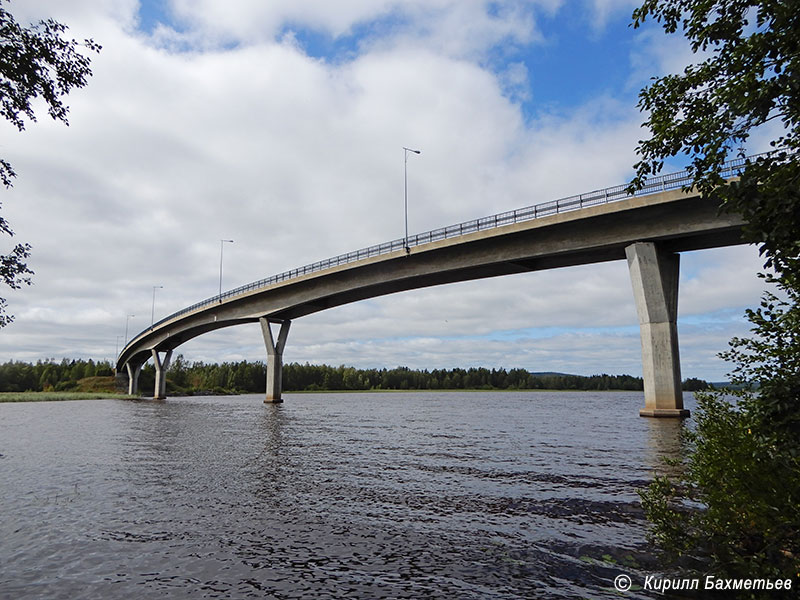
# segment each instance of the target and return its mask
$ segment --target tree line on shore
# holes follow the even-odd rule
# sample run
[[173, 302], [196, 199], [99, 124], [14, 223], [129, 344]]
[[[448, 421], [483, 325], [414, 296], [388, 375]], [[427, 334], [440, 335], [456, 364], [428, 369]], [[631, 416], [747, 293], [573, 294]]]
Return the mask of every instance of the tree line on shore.
[[[556, 373], [533, 373], [523, 369], [454, 368], [450, 369], [414, 370], [407, 367], [360, 369], [354, 367], [289, 363], [283, 366], [283, 390], [290, 391], [365, 390], [509, 389], [601, 390], [643, 390], [642, 377], [603, 374], [587, 376]], [[0, 392], [85, 390], [89, 383], [96, 389], [103, 379], [111, 391], [114, 385], [114, 368], [108, 361], [78, 360], [63, 359], [60, 363], [53, 360], [39, 361], [34, 364], [15, 361], [0, 364]], [[170, 395], [208, 393], [260, 393], [265, 391], [266, 363], [242, 361], [213, 364], [187, 361], [179, 354], [168, 368], [167, 389]], [[153, 365], [147, 364], [140, 375], [140, 389], [148, 390], [153, 387], [155, 375]], [[708, 383], [695, 377], [684, 380], [684, 389], [691, 391], [708, 388]]]
[[0, 392], [53, 391], [71, 391], [78, 388], [78, 382], [90, 379], [102, 378], [111, 379], [113, 384], [114, 368], [108, 361], [80, 360], [72, 360], [64, 358], [59, 363], [52, 359], [44, 361], [38, 361], [34, 364], [16, 361], [9, 361], [0, 365]]

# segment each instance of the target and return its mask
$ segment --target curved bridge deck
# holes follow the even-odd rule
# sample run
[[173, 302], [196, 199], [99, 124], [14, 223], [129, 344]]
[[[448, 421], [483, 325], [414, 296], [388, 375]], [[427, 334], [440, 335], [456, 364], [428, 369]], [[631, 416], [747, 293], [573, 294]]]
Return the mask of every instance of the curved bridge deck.
[[[637, 287], [653, 288], [648, 280], [658, 280], [655, 302], [668, 305], [672, 275], [666, 272], [674, 269], [674, 307], [667, 306], [666, 323], [677, 319], [677, 261], [672, 268], [666, 258], [680, 252], [741, 243], [741, 219], [736, 215], [720, 213], [718, 201], [681, 190], [689, 180], [688, 173], [682, 172], [656, 178], [634, 196], [623, 185], [486, 217], [351, 252], [295, 269], [236, 288], [176, 312], [138, 334], [123, 349], [117, 361], [118, 368], [128, 365], [132, 383], [144, 361], [153, 356], [158, 373], [168, 365], [160, 365], [159, 352], [167, 352], [166, 364], [173, 348], [203, 333], [228, 326], [261, 321], [270, 362], [279, 363], [291, 319], [348, 303], [401, 291], [459, 281], [628, 258], [642, 326], [652, 321], [646, 300], [648, 292], [637, 293]], [[269, 322], [286, 323], [276, 345]], [[734, 177], [745, 161], [730, 162], [725, 175]], [[642, 244], [649, 244], [656, 254], [642, 263]], [[280, 399], [280, 374], [272, 396]], [[682, 411], [671, 398], [667, 407]], [[673, 333], [674, 342], [677, 365], [677, 332]], [[646, 389], [649, 371], [645, 364]], [[643, 351], [646, 356], [645, 340], [643, 328]]]

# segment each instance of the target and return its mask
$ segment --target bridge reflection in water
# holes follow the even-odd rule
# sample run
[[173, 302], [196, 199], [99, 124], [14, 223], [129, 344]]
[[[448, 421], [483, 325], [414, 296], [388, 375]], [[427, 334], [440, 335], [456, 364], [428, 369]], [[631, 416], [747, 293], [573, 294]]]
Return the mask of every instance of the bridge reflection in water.
[[[165, 398], [166, 372], [174, 349], [188, 340], [213, 330], [248, 323], [260, 323], [267, 352], [267, 386], [265, 402], [281, 402], [282, 356], [292, 319], [348, 303], [397, 292], [448, 283], [569, 266], [627, 259], [641, 331], [645, 405], [639, 414], [652, 417], [688, 417], [683, 406], [677, 328], [679, 252], [742, 244], [740, 216], [719, 212], [719, 200], [681, 189], [692, 180], [687, 171], [650, 179], [645, 187], [631, 196], [623, 185], [494, 215], [373, 246], [310, 264], [223, 293], [173, 313], [137, 335], [124, 347], [117, 360], [117, 370], [127, 369], [130, 394], [138, 393], [138, 377], [143, 364], [152, 357], [156, 371], [155, 398]], [[722, 175], [735, 178], [745, 163], [745, 159], [730, 162]]]

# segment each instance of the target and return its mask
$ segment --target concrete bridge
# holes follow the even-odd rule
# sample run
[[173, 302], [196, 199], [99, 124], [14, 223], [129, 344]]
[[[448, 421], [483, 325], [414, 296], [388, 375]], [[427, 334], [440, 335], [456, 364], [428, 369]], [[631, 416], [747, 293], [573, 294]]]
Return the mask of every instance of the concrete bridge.
[[[366, 248], [288, 271], [226, 292], [176, 312], [138, 334], [123, 349], [117, 360], [117, 370], [128, 369], [130, 394], [138, 393], [138, 377], [144, 363], [152, 357], [156, 372], [154, 398], [165, 398], [167, 369], [174, 349], [188, 340], [213, 330], [248, 323], [260, 323], [267, 351], [267, 385], [265, 402], [281, 402], [282, 356], [292, 319], [367, 298], [435, 285], [568, 266], [627, 259], [640, 325], [646, 406], [639, 413], [651, 417], [686, 417], [689, 412], [683, 408], [677, 326], [679, 252], [740, 244], [742, 222], [738, 215], [719, 213], [719, 201], [681, 190], [691, 180], [685, 171], [650, 179], [646, 187], [631, 196], [623, 185], [498, 214]], [[735, 178], [744, 161], [729, 162], [723, 175]]]

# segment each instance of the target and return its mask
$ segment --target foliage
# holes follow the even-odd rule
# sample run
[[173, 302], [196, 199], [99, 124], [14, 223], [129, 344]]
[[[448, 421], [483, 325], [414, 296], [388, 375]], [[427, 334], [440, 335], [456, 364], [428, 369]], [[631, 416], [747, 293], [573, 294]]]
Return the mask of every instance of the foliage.
[[[25, 262], [29, 257], [31, 248], [30, 244], [17, 244], [8, 255], [0, 255], [0, 280], [12, 289], [19, 289], [23, 284], [30, 285], [31, 281], [29, 275], [33, 275], [33, 271], [28, 268]], [[11, 322], [14, 318], [5, 312], [6, 300], [0, 297], [0, 329]], [[12, 236], [14, 234], [0, 216], [0, 229]]]
[[[404, 367], [389, 369], [357, 369], [353, 367], [289, 363], [283, 366], [283, 387], [284, 391], [451, 389], [511, 389], [612, 390], [643, 390], [642, 378], [625, 375], [602, 375], [583, 376], [553, 373], [531, 373], [523, 369], [489, 369], [485, 368], [414, 370]], [[189, 363], [180, 354], [172, 361], [167, 374], [168, 393], [172, 394], [227, 393], [263, 393], [266, 385], [266, 365], [262, 362], [228, 362], [220, 364]], [[0, 365], [0, 392], [14, 392], [81, 389], [90, 392], [91, 379], [111, 377], [114, 368], [106, 361], [63, 360], [59, 363], [49, 360], [34, 364], [12, 361]], [[139, 386], [141, 390], [152, 389], [155, 376], [153, 365], [147, 363], [141, 371]], [[708, 383], [698, 379], [686, 379], [684, 386], [708, 387]]]
[[701, 391], [709, 389], [711, 387], [709, 383], [703, 380], [694, 377], [685, 379], [682, 386], [683, 391]]
[[747, 311], [747, 318], [753, 325], [751, 338], [734, 338], [731, 342], [731, 349], [721, 355], [736, 365], [733, 375], [733, 382], [738, 383], [756, 382], [759, 387], [757, 397], [747, 396], [746, 407], [752, 418], [752, 425], [763, 448], [768, 451], [786, 452], [795, 459], [800, 458], [800, 366], [800, 289], [787, 286], [784, 282], [779, 280], [779, 287], [783, 292], [784, 298], [779, 298], [773, 294], [766, 292], [759, 309]]
[[103, 377], [109, 377], [113, 375], [113, 367], [108, 361], [76, 360], [63, 359], [60, 363], [53, 360], [39, 361], [33, 364], [16, 361], [10, 361], [0, 365], [0, 392], [18, 392], [61, 391], [78, 387], [78, 382], [86, 378]]
[[[695, 431], [688, 433], [682, 475], [658, 479], [642, 494], [643, 504], [654, 525], [653, 537], [670, 555], [700, 561], [705, 571], [732, 577], [793, 577], [800, 572], [800, 315], [800, 128], [800, 14], [794, 2], [775, 0], [648, 0], [632, 14], [634, 28], [653, 18], [670, 34], [682, 31], [700, 60], [680, 73], [658, 78], [640, 93], [639, 107], [650, 114], [645, 124], [652, 137], [639, 143], [640, 160], [632, 187], [641, 186], [647, 177], [661, 170], [665, 158], [682, 154], [691, 157], [692, 186], [706, 196], [719, 197], [724, 209], [744, 216], [745, 240], [757, 243], [771, 273], [764, 278], [777, 285], [777, 293], [766, 293], [758, 309], [746, 311], [753, 336], [731, 340], [730, 349], [720, 355], [734, 364], [733, 382], [743, 388], [739, 391], [699, 393]], [[725, 182], [719, 173], [730, 156], [745, 157], [744, 144], [754, 135], [767, 136], [774, 151], [744, 162], [738, 180]]]
[[[83, 87], [91, 74], [89, 58], [79, 51], [84, 48], [98, 53], [100, 46], [90, 39], [79, 42], [61, 37], [68, 27], [51, 19], [41, 21], [28, 27], [22, 27], [2, 5], [6, 0], [0, 0], [0, 115], [22, 132], [25, 128], [26, 120], [36, 121], [34, 102], [38, 99], [43, 100], [51, 117], [68, 125], [68, 109], [61, 99], [73, 89]], [[14, 290], [23, 284], [30, 285], [29, 275], [33, 274], [25, 262], [29, 257], [31, 248], [29, 244], [17, 244], [7, 256], [0, 255], [0, 279]], [[0, 159], [0, 182], [7, 187], [11, 186], [16, 174], [8, 160]], [[5, 312], [6, 301], [0, 297], [0, 328], [8, 324], [13, 318]], [[0, 231], [12, 237], [13, 232], [7, 220], [0, 216]]]
[[653, 526], [651, 537], [674, 560], [680, 559], [700, 570], [726, 577], [793, 578], [796, 587], [800, 550], [800, 459], [788, 453], [770, 451], [760, 438], [755, 419], [746, 405], [758, 402], [752, 392], [736, 392], [738, 397], [729, 397], [717, 392], [698, 392], [698, 409], [693, 413], [697, 422], [695, 430], [685, 432], [686, 459], [683, 472], [679, 478], [659, 477], [641, 493], [643, 507]]
[[[289, 363], [283, 366], [282, 378], [284, 391], [372, 390], [503, 389], [568, 389], [575, 390], [642, 389], [642, 379], [629, 376], [596, 375], [589, 377], [560, 374], [532, 374], [523, 369], [489, 369], [485, 368], [414, 370], [404, 367], [373, 369], [357, 369], [351, 366], [332, 366]], [[180, 355], [173, 363], [168, 372], [168, 390], [185, 393], [224, 392], [265, 392], [266, 367], [263, 362], [249, 363], [245, 361], [220, 364], [186, 363]], [[146, 389], [144, 382], [139, 386]]]
[[[797, 273], [800, 248], [800, 167], [796, 154], [800, 148], [800, 50], [798, 43], [800, 14], [795, 3], [785, 0], [647, 0], [633, 14], [633, 27], [639, 27], [650, 17], [661, 23], [667, 33], [683, 32], [700, 60], [679, 74], [672, 74], [656, 79], [640, 93], [639, 108], [650, 115], [644, 125], [652, 135], [638, 144], [641, 160], [637, 163], [633, 187], [641, 186], [648, 176], [661, 171], [665, 158], [683, 154], [691, 157], [692, 186], [705, 195], [717, 195], [728, 209], [742, 214], [748, 224], [745, 232], [749, 241], [761, 244], [768, 266], [787, 274]], [[772, 153], [746, 163], [739, 181], [726, 184], [720, 174], [723, 164], [734, 155], [745, 156], [744, 144], [755, 134], [769, 135], [767, 124], [779, 130], [771, 139]]]

